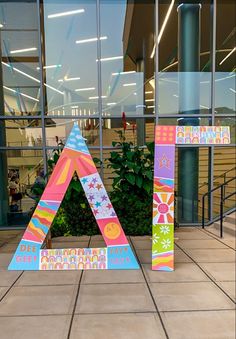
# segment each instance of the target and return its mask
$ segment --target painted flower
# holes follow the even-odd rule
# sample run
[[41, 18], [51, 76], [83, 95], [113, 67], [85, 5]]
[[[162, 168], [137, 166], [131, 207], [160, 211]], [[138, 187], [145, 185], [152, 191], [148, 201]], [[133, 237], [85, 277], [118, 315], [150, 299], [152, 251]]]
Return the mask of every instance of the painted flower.
[[161, 243], [163, 248], [166, 249], [167, 249], [171, 246], [171, 242], [170, 239], [165, 239], [167, 240], [164, 239]]
[[164, 234], [164, 235], [169, 233], [170, 230], [169, 226], [160, 226], [160, 232]]
[[157, 234], [154, 233], [152, 239], [153, 237], [153, 244], [159, 243], [158, 242], [160, 238]]

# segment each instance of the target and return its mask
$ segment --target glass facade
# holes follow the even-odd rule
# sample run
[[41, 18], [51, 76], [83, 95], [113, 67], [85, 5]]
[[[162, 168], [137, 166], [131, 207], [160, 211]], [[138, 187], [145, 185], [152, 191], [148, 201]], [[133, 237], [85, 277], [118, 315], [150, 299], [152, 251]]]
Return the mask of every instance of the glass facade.
[[[0, 81], [0, 227], [14, 227], [27, 225], [37, 198], [31, 193], [36, 180], [47, 180], [42, 177], [47, 171], [48, 161], [53, 155], [53, 151], [65, 142], [74, 121], [78, 122], [92, 155], [102, 160], [99, 169], [107, 188], [111, 189], [111, 174], [104, 161], [112, 149], [112, 141], [118, 140], [117, 131], [123, 131], [124, 116], [127, 126], [124, 137], [136, 145], [143, 146], [154, 139], [154, 127], [156, 123], [164, 125], [229, 125], [231, 129], [231, 144], [227, 146], [189, 147], [179, 146], [176, 152], [176, 206], [178, 223], [187, 225], [200, 223], [202, 212], [201, 198], [203, 194], [226, 179], [235, 176], [235, 102], [236, 40], [235, 17], [236, 5], [234, 0], [170, 1], [100, 0], [14, 0], [0, 2], [0, 48], [1, 52]], [[218, 196], [216, 191], [206, 205], [206, 217], [209, 221], [218, 214]]]

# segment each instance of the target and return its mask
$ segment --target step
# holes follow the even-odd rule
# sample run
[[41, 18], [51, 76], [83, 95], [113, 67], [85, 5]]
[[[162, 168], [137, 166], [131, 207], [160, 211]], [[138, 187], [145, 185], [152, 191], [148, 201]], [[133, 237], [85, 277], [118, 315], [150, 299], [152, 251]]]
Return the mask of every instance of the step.
[[236, 212], [235, 212], [233, 213], [232, 213], [225, 217], [225, 221], [235, 225], [236, 223]]
[[[224, 220], [223, 221], [223, 233], [231, 234], [231, 235], [235, 236], [236, 234], [236, 227], [235, 223], [231, 223]], [[218, 222], [214, 222], [214, 228], [218, 230], [219, 232], [220, 230], [220, 221], [216, 221]]]

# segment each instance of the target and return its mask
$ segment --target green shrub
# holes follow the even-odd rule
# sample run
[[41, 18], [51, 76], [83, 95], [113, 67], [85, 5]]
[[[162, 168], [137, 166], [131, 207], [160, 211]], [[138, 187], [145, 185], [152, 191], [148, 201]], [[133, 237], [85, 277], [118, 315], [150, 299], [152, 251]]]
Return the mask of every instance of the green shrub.
[[112, 168], [113, 172], [116, 176], [113, 180], [113, 190], [110, 194], [110, 198], [124, 230], [126, 234], [133, 235], [140, 235], [151, 234], [152, 226], [152, 201], [153, 179], [154, 149], [154, 143], [148, 143], [146, 149], [135, 146], [134, 148], [132, 142], [126, 142], [123, 133], [119, 130], [120, 142], [113, 142], [113, 147], [119, 147], [120, 151], [112, 151], [109, 159], [107, 159], [109, 162], [108, 167]]

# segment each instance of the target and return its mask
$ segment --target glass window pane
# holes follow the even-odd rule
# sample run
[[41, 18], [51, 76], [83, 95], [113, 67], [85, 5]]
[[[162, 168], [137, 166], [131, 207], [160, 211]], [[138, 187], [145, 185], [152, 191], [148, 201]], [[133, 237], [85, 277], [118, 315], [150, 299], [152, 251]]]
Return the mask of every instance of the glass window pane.
[[[236, 182], [235, 178], [236, 174], [236, 166], [235, 147], [214, 147], [214, 176], [213, 178], [214, 188], [227, 182], [230, 181], [225, 187], [223, 192], [225, 197], [235, 191]], [[220, 188], [213, 193], [213, 216], [219, 216], [220, 212]], [[235, 195], [225, 201], [224, 206], [224, 212], [226, 212], [235, 206]]]
[[[28, 116], [35, 115], [40, 115], [40, 79], [38, 69], [39, 63], [38, 29], [36, 0], [31, 2], [25, 1], [0, 2], [0, 9], [1, 48], [2, 56], [1, 64], [2, 72], [2, 76], [4, 95], [4, 105], [5, 115], [15, 116], [22, 115]], [[2, 111], [0, 114], [3, 115]]]
[[71, 114], [70, 105], [75, 106], [79, 105], [83, 110], [87, 110], [87, 116], [91, 112], [97, 112], [98, 81], [97, 76], [97, 32], [96, 9], [96, 0], [81, 0], [69, 2], [65, 0], [53, 1], [55, 0], [44, 0], [44, 24], [45, 46], [45, 63], [43, 72], [46, 80], [46, 111], [49, 115], [54, 114], [63, 107], [65, 107], [64, 114], [67, 115]]
[[[46, 119], [46, 142], [47, 146], [64, 146], [72, 128], [75, 121], [70, 120], [60, 119]], [[82, 134], [85, 139], [86, 137], [86, 142], [88, 146], [94, 146], [99, 147], [99, 123], [98, 119], [83, 119], [79, 120], [76, 120], [80, 128]]]
[[235, 73], [236, 62], [235, 25], [236, 1], [226, 1], [220, 0], [217, 1], [216, 42], [216, 61], [215, 94], [215, 110], [216, 114], [225, 114], [229, 115], [232, 114], [235, 119], [236, 109], [236, 77]]
[[42, 146], [42, 131], [41, 120], [35, 119], [31, 119], [27, 120], [7, 120], [2, 122], [5, 126], [6, 134], [6, 138], [5, 145], [0, 146], [15, 147], [19, 146], [22, 147], [26, 146], [29, 147], [34, 147], [34, 146], [38, 147]]
[[[1, 184], [0, 204], [2, 208], [0, 215], [0, 226], [11, 226], [18, 227], [27, 225], [29, 221], [34, 209], [36, 206], [38, 198], [37, 193], [33, 189], [34, 184], [40, 180], [43, 184], [44, 180], [42, 152], [38, 150], [16, 150], [0, 151], [0, 174]], [[42, 191], [44, 186], [42, 185]]]
[[[100, 0], [101, 24], [101, 35], [100, 39], [101, 51], [102, 93], [103, 111], [103, 116], [122, 116], [123, 111], [128, 116], [134, 115], [153, 114], [153, 109], [149, 107], [154, 105], [154, 91], [153, 87], [154, 61], [151, 57], [154, 32], [154, 22], [155, 4], [150, 2], [138, 2], [132, 3], [125, 0], [118, 1]], [[145, 94], [147, 100], [145, 101]]]
[[158, 110], [160, 114], [176, 114], [180, 113], [187, 114], [210, 114], [211, 104], [211, 44], [210, 40], [211, 24], [211, 13], [210, 2], [206, 1], [199, 3], [187, 3], [181, 4], [171, 1], [159, 1], [159, 31], [158, 35], [159, 45], [159, 73], [158, 77], [159, 93], [159, 105]]

